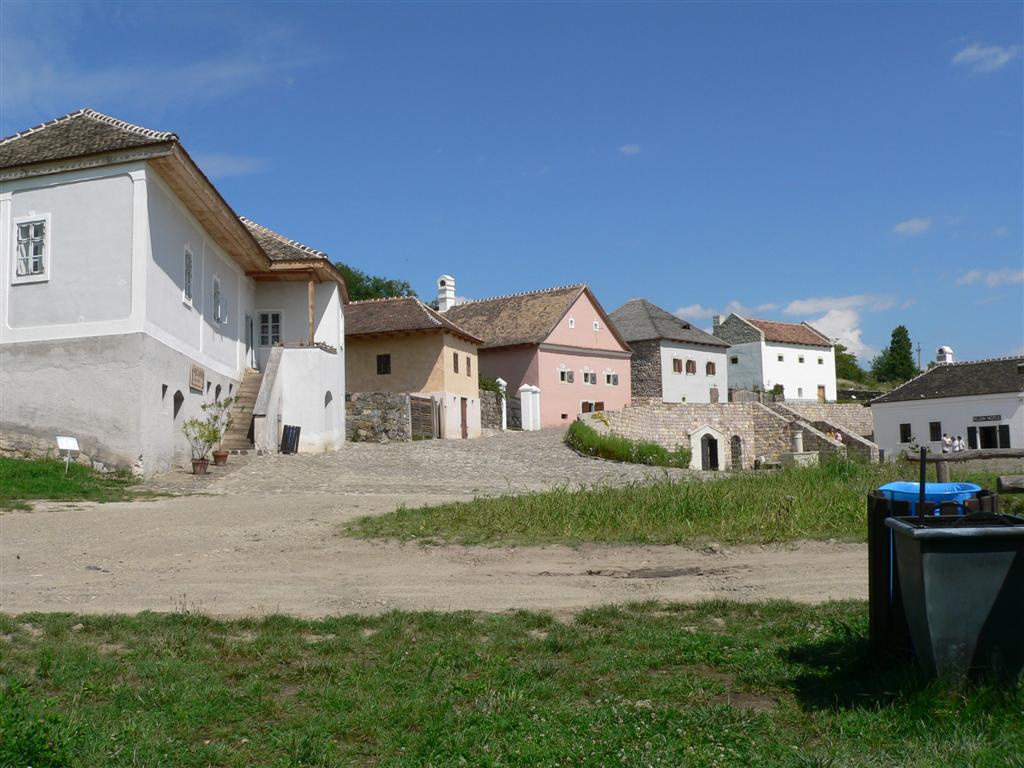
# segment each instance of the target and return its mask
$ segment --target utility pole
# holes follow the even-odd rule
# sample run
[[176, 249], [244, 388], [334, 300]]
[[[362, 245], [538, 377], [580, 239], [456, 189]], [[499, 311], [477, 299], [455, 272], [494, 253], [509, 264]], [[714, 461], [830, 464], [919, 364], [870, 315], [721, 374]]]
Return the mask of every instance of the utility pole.
[[921, 356], [922, 348], [920, 342], [917, 343], [918, 371], [922, 370], [921, 366], [922, 360]]

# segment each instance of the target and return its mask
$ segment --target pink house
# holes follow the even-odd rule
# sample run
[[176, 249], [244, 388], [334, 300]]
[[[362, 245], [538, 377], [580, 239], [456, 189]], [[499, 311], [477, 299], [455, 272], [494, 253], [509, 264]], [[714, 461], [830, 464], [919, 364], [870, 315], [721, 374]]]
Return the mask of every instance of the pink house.
[[506, 380], [511, 396], [524, 384], [540, 388], [541, 426], [551, 427], [570, 424], [579, 413], [597, 410], [618, 410], [629, 404], [631, 396], [630, 349], [588, 287], [582, 284], [486, 299], [456, 303], [453, 278], [443, 275], [439, 280], [438, 306], [448, 319], [485, 341], [478, 351], [481, 376]]

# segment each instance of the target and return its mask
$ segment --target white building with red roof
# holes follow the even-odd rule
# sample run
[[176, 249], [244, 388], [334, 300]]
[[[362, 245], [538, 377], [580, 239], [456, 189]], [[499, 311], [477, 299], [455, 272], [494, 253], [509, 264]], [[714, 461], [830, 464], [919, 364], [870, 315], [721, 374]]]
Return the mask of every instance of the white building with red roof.
[[835, 361], [833, 342], [825, 335], [807, 323], [791, 323], [745, 318], [733, 313], [725, 317], [716, 315], [713, 320], [713, 335], [728, 343], [728, 385], [731, 390], [758, 390], [769, 391], [781, 385], [786, 400], [798, 400], [828, 402], [836, 400], [836, 384]]

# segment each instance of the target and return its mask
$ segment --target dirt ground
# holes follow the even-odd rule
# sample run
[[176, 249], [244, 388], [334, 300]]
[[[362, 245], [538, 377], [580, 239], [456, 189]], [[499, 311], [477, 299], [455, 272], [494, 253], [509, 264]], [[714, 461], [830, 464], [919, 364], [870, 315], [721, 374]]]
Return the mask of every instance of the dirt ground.
[[488, 437], [477, 441], [345, 446], [339, 453], [315, 456], [233, 458], [230, 470], [203, 481], [178, 473], [154, 480], [152, 487], [200, 491], [204, 494], [116, 504], [38, 504], [33, 511], [0, 513], [0, 611], [68, 611], [90, 613], [190, 610], [221, 617], [281, 613], [310, 617], [347, 613], [377, 613], [393, 609], [501, 611], [526, 609], [568, 614], [590, 605], [651, 599], [688, 601], [712, 598], [747, 600], [781, 598], [807, 602], [866, 597], [866, 547], [862, 544], [806, 542], [785, 546], [739, 547], [610, 546], [501, 548], [443, 547], [348, 539], [338, 534], [338, 524], [358, 516], [481, 494], [537, 490], [557, 485], [636, 482], [664, 472], [580, 458], [560, 444], [560, 431]]

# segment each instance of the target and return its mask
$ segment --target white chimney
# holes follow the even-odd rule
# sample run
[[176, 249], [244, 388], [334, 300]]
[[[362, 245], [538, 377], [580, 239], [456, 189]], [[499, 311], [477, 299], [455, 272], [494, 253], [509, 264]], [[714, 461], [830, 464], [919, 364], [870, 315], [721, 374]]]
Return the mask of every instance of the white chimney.
[[712, 317], [713, 325], [713, 330], [717, 329], [725, 320], [725, 315], [715, 315]]
[[947, 346], [940, 346], [936, 352], [936, 362], [940, 364], [953, 363], [953, 350]]
[[443, 275], [438, 278], [437, 284], [438, 290], [437, 299], [438, 311], [443, 313], [455, 305], [455, 278], [449, 275]]

